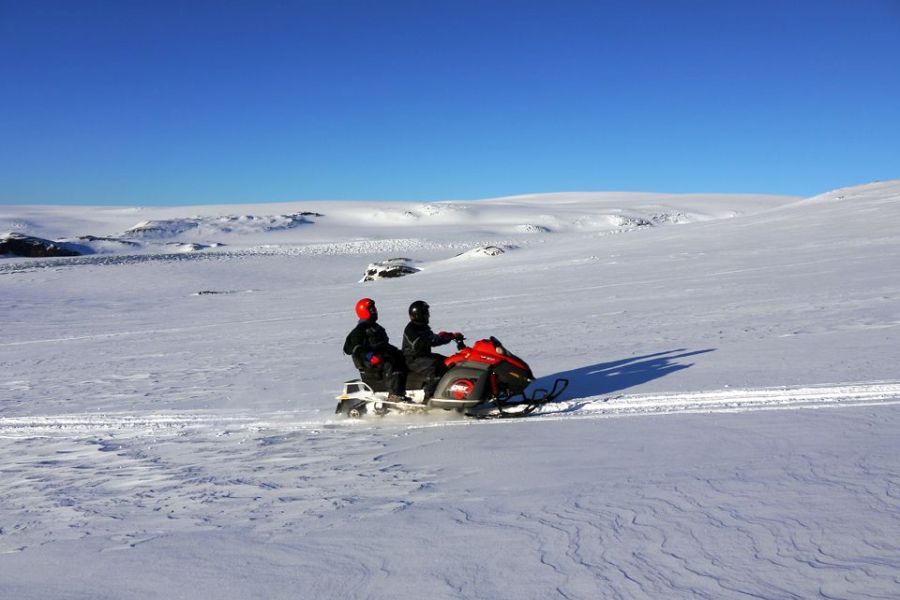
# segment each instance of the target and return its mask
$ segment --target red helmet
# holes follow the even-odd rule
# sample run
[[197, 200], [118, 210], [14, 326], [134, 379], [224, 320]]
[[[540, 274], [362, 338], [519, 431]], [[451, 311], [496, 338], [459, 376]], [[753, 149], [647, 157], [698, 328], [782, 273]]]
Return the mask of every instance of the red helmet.
[[373, 300], [369, 298], [361, 298], [356, 304], [355, 310], [358, 317], [362, 320], [377, 320], [377, 309]]

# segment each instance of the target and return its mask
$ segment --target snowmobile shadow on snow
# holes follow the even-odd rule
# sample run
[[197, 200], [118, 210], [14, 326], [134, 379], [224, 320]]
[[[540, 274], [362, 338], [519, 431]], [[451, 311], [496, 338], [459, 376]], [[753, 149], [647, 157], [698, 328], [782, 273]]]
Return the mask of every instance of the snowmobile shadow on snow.
[[714, 351], [716, 348], [688, 351], [684, 347], [667, 351], [597, 364], [541, 377], [534, 382], [536, 388], [550, 386], [555, 379], [562, 378], [569, 380], [569, 385], [565, 393], [556, 401], [564, 401], [573, 399], [614, 393], [670, 374], [691, 367], [695, 363], [681, 363], [677, 360]]

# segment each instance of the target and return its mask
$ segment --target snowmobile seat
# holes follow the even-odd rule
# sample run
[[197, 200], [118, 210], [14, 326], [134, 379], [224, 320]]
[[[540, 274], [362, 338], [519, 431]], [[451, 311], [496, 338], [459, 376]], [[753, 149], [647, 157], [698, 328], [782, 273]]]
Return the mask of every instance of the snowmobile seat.
[[[389, 391], [389, 384], [388, 380], [382, 377], [381, 371], [363, 368], [359, 370], [360, 379], [376, 392], [385, 392]], [[407, 376], [406, 390], [421, 389], [423, 386], [423, 377], [419, 374], [411, 372]]]

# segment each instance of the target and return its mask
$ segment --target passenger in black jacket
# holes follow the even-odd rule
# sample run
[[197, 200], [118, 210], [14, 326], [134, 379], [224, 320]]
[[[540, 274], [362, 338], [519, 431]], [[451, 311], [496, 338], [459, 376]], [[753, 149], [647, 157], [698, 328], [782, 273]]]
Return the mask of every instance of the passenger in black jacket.
[[402, 346], [403, 352], [409, 371], [423, 375], [423, 385], [424, 397], [426, 401], [431, 398], [441, 377], [446, 371], [445, 356], [432, 352], [432, 347], [444, 345], [461, 335], [457, 333], [440, 332], [436, 335], [429, 326], [430, 314], [429, 305], [420, 299], [410, 304], [409, 311], [410, 321], [405, 328]]
[[348, 334], [343, 347], [344, 353], [352, 356], [354, 364], [359, 370], [368, 372], [387, 382], [389, 390], [388, 400], [399, 402], [408, 402], [406, 391], [407, 368], [402, 351], [389, 343], [389, 338], [384, 328], [377, 324], [378, 313], [374, 301], [368, 298], [363, 298], [356, 304], [356, 313], [360, 320], [354, 329]]

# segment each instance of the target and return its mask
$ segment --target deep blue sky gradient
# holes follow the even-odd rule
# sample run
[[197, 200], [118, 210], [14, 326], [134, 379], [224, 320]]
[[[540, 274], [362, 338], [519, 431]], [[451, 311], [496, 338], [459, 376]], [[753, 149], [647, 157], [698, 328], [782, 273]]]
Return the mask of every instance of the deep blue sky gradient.
[[0, 0], [0, 203], [181, 204], [329, 199], [439, 200], [557, 191], [753, 192], [810, 195], [841, 186], [900, 176], [900, 0], [815, 0], [449, 1], [412, 0], [200, 1], [90, 1]]

